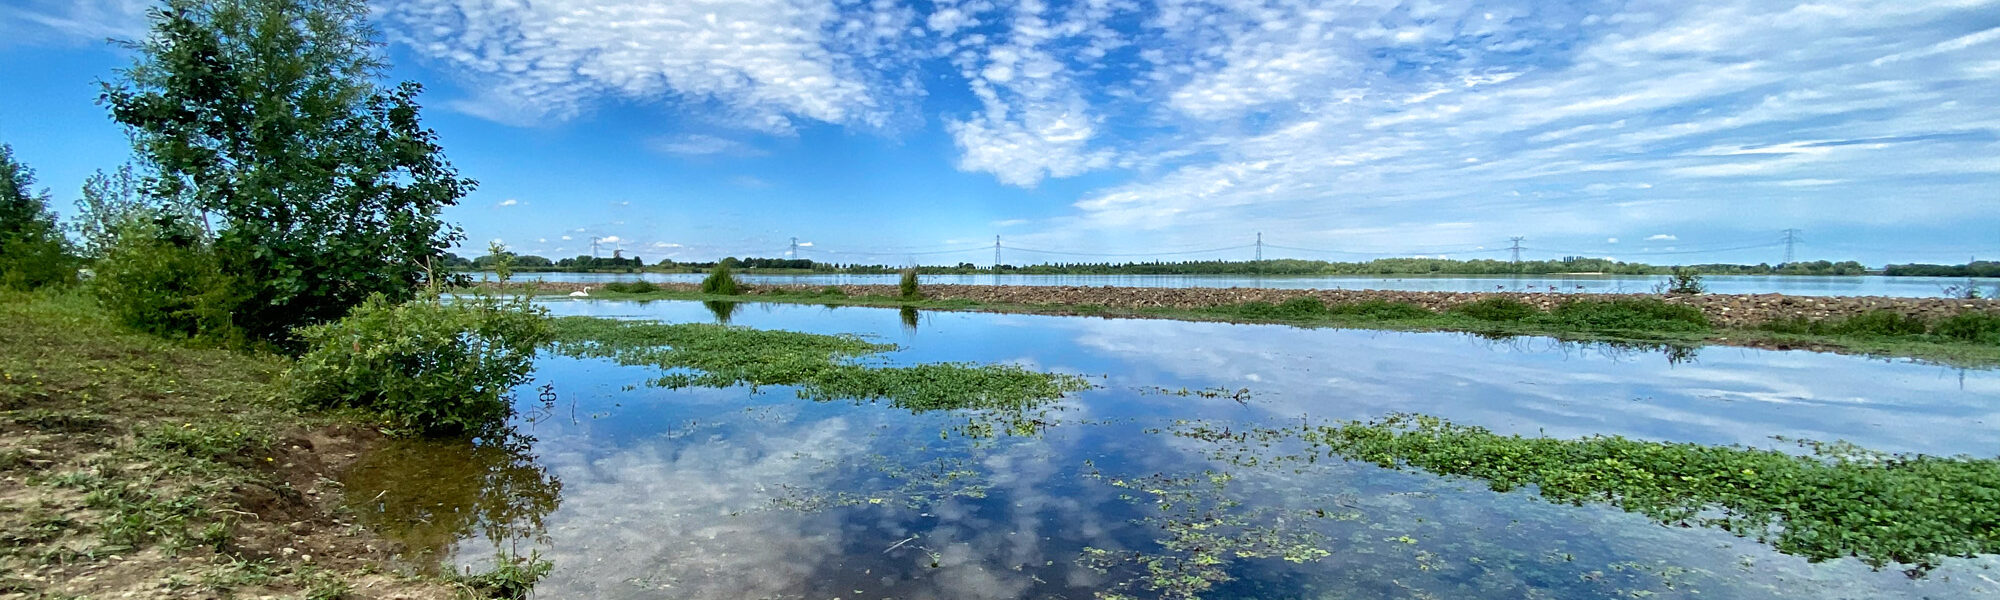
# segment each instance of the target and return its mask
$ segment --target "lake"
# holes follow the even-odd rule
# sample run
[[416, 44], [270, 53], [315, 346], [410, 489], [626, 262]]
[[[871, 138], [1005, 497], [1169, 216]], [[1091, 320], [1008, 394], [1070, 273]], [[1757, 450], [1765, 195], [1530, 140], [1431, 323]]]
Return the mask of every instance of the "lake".
[[[942, 284], [1059, 286], [1184, 287], [1251, 287], [1301, 289], [1354, 289], [1469, 292], [1490, 291], [1550, 291], [1604, 293], [1645, 293], [1667, 280], [1666, 276], [1569, 275], [1565, 276], [1291, 276], [1256, 277], [1208, 275], [925, 275], [922, 282]], [[1706, 276], [1709, 292], [1735, 294], [1781, 293], [1790, 295], [1940, 297], [1947, 286], [1966, 285], [1969, 279], [1931, 277], [1839, 276]], [[738, 271], [738, 280], [753, 284], [824, 285], [859, 284], [895, 285], [898, 275], [755, 275]], [[519, 273], [516, 278], [563, 282], [601, 282], [643, 280], [657, 282], [699, 283], [704, 274], [665, 274], [551, 273]], [[1981, 278], [1970, 280], [1983, 290], [2000, 294], [2000, 278]]]
[[[481, 565], [498, 547], [554, 561], [535, 596], [547, 598], [1088, 598], [1103, 592], [1150, 598], [1149, 575], [1212, 568], [1225, 575], [1205, 598], [1969, 598], [2000, 593], [1993, 557], [1949, 560], [1923, 580], [1845, 559], [1814, 563], [1714, 529], [1667, 527], [1608, 506], [1551, 504], [1530, 491], [1494, 492], [1479, 482], [1332, 459], [1283, 462], [1284, 446], [1232, 448], [1179, 433], [1196, 423], [1219, 428], [1276, 427], [1417, 412], [1507, 433], [1564, 437], [1598, 435], [1797, 450], [1786, 438], [1847, 441], [1884, 451], [1991, 456], [2000, 445], [2000, 373], [1837, 355], [1715, 347], [1679, 352], [1523, 338], [1208, 323], [785, 305], [551, 300], [555, 314], [743, 325], [818, 333], [853, 333], [902, 346], [886, 360], [1003, 362], [1089, 377], [1098, 387], [1025, 413], [905, 410], [873, 403], [807, 401], [786, 387], [669, 390], [651, 386], [658, 369], [545, 355], [520, 397], [532, 446], [507, 450], [409, 442], [365, 458], [346, 483], [360, 521], [459, 564]], [[1233, 558], [1216, 565], [1191, 565], [1183, 550], [1224, 529], [1298, 557]]]

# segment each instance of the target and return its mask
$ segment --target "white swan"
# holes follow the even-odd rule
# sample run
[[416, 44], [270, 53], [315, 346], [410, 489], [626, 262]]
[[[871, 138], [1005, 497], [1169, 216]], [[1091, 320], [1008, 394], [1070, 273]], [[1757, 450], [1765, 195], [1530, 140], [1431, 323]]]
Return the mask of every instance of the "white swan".
[[568, 294], [569, 297], [578, 298], [589, 297], [588, 290], [590, 286], [584, 286], [583, 288]]

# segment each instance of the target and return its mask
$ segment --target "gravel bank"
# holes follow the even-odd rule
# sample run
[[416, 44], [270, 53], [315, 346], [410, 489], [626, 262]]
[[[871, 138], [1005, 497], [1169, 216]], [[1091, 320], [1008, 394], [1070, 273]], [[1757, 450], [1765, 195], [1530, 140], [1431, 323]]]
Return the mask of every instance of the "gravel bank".
[[[1515, 298], [1546, 310], [1566, 301], [1579, 299], [1656, 298], [1701, 309], [1718, 325], [1736, 327], [1799, 317], [1815, 320], [1841, 318], [1881, 310], [1930, 319], [1972, 311], [2000, 311], [2000, 299], [1968, 300], [1941, 298], [1787, 296], [1780, 294], [1709, 294], [1689, 296], [1664, 296], [1649, 294], [1594, 294], [1511, 292], [1444, 292], [1353, 290], [1305, 290], [1254, 288], [1167, 288], [1048, 286], [924, 285], [921, 290], [929, 298], [939, 300], [965, 299], [984, 303], [1093, 305], [1126, 309], [1160, 307], [1192, 309], [1254, 301], [1276, 303], [1299, 297], [1315, 297], [1330, 304], [1377, 300], [1412, 303], [1436, 310], [1492, 297]], [[835, 286], [850, 296], [875, 295], [892, 296], [899, 293], [894, 285], [845, 285]], [[771, 290], [818, 291], [827, 286], [746, 286], [747, 294], [754, 296]], [[568, 292], [586, 288], [586, 284], [546, 282], [539, 289]], [[664, 289], [687, 292], [699, 290], [696, 284], [659, 284]], [[587, 284], [590, 290], [602, 287], [597, 284]]]

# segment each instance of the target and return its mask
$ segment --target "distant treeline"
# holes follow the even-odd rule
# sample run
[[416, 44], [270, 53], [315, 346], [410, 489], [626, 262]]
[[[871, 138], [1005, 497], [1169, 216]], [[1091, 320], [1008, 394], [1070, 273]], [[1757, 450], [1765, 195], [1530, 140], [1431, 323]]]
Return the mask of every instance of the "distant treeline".
[[2000, 262], [1992, 261], [1976, 261], [1961, 265], [1907, 264], [1886, 266], [1882, 274], [1893, 276], [1928, 276], [1951, 277], [2000, 277]]
[[[1656, 275], [1672, 273], [1673, 267], [1581, 257], [1567, 257], [1557, 260], [1525, 261], [1390, 258], [1359, 262], [1336, 262], [1289, 259], [1254, 261], [1209, 261], [1090, 263], [981, 266], [970, 263], [917, 267], [922, 274], [1150, 275], [1537, 275], [1597, 273], [1619, 275]], [[804, 259], [757, 258], [727, 258], [714, 262], [678, 262], [667, 259], [647, 266], [640, 258], [597, 258], [582, 256], [555, 261], [534, 255], [512, 255], [514, 269], [522, 271], [599, 271], [703, 272], [724, 263], [737, 270], [856, 274], [888, 274], [904, 270], [901, 266], [825, 263]], [[1857, 261], [1808, 261], [1778, 265], [1700, 264], [1681, 267], [1712, 275], [1863, 275], [1869, 271]], [[498, 257], [490, 255], [468, 260], [454, 255], [449, 257], [452, 269], [489, 270]], [[1990, 270], [2000, 270], [1996, 263], [1973, 263]], [[1905, 267], [1934, 268], [1930, 265], [1901, 265]], [[1961, 269], [1947, 266], [1939, 269]]]

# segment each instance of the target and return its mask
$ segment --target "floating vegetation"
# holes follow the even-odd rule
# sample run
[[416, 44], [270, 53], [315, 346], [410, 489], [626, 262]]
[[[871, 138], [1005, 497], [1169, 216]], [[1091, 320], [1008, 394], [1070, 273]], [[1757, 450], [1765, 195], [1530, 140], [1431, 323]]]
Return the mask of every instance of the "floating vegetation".
[[912, 466], [894, 463], [879, 455], [875, 455], [871, 465], [883, 477], [895, 482], [894, 487], [870, 492], [837, 491], [829, 492], [785, 484], [779, 484], [780, 494], [769, 502], [772, 509], [807, 512], [816, 512], [834, 508], [866, 506], [887, 506], [921, 510], [952, 498], [985, 498], [989, 491], [988, 475], [974, 468], [978, 462], [962, 458], [943, 457]]
[[934, 363], [905, 366], [860, 365], [855, 359], [895, 350], [894, 345], [873, 343], [851, 335], [826, 335], [703, 324], [672, 324], [620, 321], [587, 317], [569, 317], [556, 320], [556, 351], [569, 356], [610, 358], [625, 365], [652, 365], [672, 372], [655, 383], [667, 388], [796, 385], [800, 397], [821, 401], [888, 399], [893, 405], [913, 411], [1031, 407], [1092, 386], [1079, 376], [1038, 372], [1008, 364]]
[[1227, 399], [1235, 401], [1241, 404], [1247, 404], [1252, 397], [1251, 389], [1247, 388], [1232, 389], [1216, 386], [1193, 390], [1184, 387], [1173, 389], [1156, 386], [1143, 386], [1135, 389], [1142, 395], [1168, 395], [1182, 397], [1198, 397], [1208, 399]]
[[1297, 524], [1313, 518], [1330, 516], [1327, 511], [1294, 511], [1270, 508], [1246, 509], [1226, 492], [1233, 475], [1210, 471], [1190, 476], [1155, 475], [1133, 478], [1112, 478], [1093, 471], [1088, 476], [1124, 490], [1121, 499], [1150, 505], [1154, 511], [1139, 522], [1162, 532], [1158, 552], [1085, 547], [1077, 563], [1105, 574], [1132, 564], [1144, 573], [1097, 596], [1110, 599], [1134, 598], [1124, 591], [1143, 588], [1151, 597], [1191, 599], [1232, 578], [1227, 569], [1237, 559], [1279, 558], [1294, 563], [1314, 562], [1330, 555], [1327, 537]]
[[2000, 460], [1883, 454], [1842, 443], [1801, 442], [1808, 456], [1744, 447], [1641, 441], [1611, 435], [1569, 440], [1500, 435], [1479, 427], [1456, 425], [1428, 415], [1395, 415], [1379, 421], [1278, 429], [1252, 428], [1239, 431], [1196, 423], [1177, 428], [1177, 435], [1247, 447], [1296, 438], [1308, 444], [1303, 455], [1266, 459], [1266, 463], [1309, 462], [1320, 453], [1392, 468], [1416, 468], [1435, 473], [1480, 479], [1502, 492], [1532, 485], [1548, 500], [1573, 504], [1607, 503], [1670, 525], [1714, 527], [1768, 544], [1778, 551], [1816, 561], [1853, 556], [1878, 569], [1892, 563], [1910, 565], [1905, 574], [1920, 578], [1946, 558], [2000, 553]]

